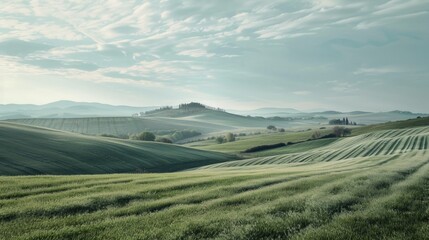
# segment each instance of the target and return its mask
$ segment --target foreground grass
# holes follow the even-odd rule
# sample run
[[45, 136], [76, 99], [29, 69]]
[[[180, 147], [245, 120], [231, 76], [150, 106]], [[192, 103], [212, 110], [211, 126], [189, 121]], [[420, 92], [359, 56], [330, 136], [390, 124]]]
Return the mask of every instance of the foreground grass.
[[429, 217], [429, 154], [426, 149], [390, 156], [378, 156], [309, 164], [292, 164], [275, 167], [238, 169], [233, 168], [213, 169], [165, 174], [134, 174], [75, 176], [0, 177], [0, 238], [5, 239], [194, 239], [273, 239], [280, 238], [303, 239], [366, 239], [370, 238], [385, 239], [427, 239], [429, 235], [427, 224]]

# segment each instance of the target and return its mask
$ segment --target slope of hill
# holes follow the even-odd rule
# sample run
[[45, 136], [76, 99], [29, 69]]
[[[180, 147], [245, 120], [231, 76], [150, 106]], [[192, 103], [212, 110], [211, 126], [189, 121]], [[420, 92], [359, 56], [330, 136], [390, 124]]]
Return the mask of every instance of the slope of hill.
[[0, 175], [22, 175], [45, 174], [84, 174], [117, 173], [148, 172], [163, 172], [179, 170], [206, 164], [226, 161], [234, 158], [235, 156], [224, 154], [187, 148], [169, 144], [156, 143], [93, 137], [10, 123], [0, 122]]
[[94, 135], [107, 134], [118, 135], [126, 135], [134, 133], [139, 133], [143, 131], [156, 131], [189, 130], [195, 130], [204, 133], [233, 129], [232, 127], [204, 122], [183, 119], [163, 118], [150, 118], [128, 117], [98, 117], [96, 118], [42, 118], [20, 119], [14, 119], [6, 120], [7, 122], [11, 122], [55, 129], [65, 131]]

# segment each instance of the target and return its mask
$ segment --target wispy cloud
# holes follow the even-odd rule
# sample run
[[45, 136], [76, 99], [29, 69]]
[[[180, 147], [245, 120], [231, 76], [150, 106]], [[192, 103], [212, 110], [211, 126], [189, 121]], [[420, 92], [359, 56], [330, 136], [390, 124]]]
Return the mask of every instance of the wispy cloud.
[[398, 68], [392, 67], [380, 67], [378, 68], [360, 68], [356, 70], [353, 74], [358, 75], [381, 75], [386, 74], [403, 72], [403, 70]]
[[[393, 73], [409, 74], [405, 66], [413, 66], [424, 75], [427, 71], [427, 44], [429, 33], [423, 22], [429, 21], [429, 2], [422, 0], [399, 1], [388, 0], [352, 2], [340, 0], [268, 1], [201, 1], [197, 0], [175, 1], [127, 1], [111, 0], [101, 3], [92, 1], [75, 2], [66, 0], [50, 1], [26, 1], [4, 0], [0, 9], [0, 55], [5, 75], [18, 78], [23, 71], [31, 74], [75, 81], [81, 79], [95, 83], [108, 83], [123, 84], [124, 88], [140, 84], [146, 86], [180, 88], [180, 85], [192, 88], [202, 96], [217, 92], [225, 98], [230, 94], [239, 99], [251, 102], [267, 98], [278, 98], [288, 100], [281, 89], [306, 89], [322, 81], [321, 92], [357, 91], [365, 86], [359, 85], [350, 80], [328, 83], [332, 79], [373, 79], [377, 76], [392, 77]], [[314, 96], [308, 90], [294, 91], [291, 97], [304, 96], [310, 99]], [[234, 91], [245, 85], [250, 94]]]

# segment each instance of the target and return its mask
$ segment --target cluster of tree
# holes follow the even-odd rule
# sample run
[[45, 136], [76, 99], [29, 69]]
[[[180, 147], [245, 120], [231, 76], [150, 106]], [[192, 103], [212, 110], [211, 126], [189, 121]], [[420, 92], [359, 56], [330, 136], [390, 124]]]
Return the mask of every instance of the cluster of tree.
[[350, 120], [346, 117], [347, 118], [339, 119], [333, 119], [329, 121], [329, 124], [332, 125], [357, 125], [357, 123], [352, 121], [348, 121]]
[[269, 125], [268, 127], [267, 125], [267, 129], [273, 131], [285, 132], [285, 129], [283, 128], [278, 128], [273, 125]]
[[344, 137], [350, 135], [351, 135], [351, 129], [337, 126], [333, 128], [333, 135], [334, 133], [336, 137]]
[[151, 114], [164, 111], [166, 110], [170, 110], [174, 108], [171, 106], [163, 106], [165, 107], [161, 107], [157, 109], [146, 111], [145, 114]]
[[170, 139], [165, 137], [158, 137], [154, 140], [157, 142], [168, 143], [172, 143], [174, 142]]
[[261, 151], [277, 148], [286, 146], [286, 144], [284, 143], [279, 143], [275, 144], [267, 145], [262, 145], [250, 148], [243, 151], [243, 153], [249, 153]]
[[134, 140], [149, 141], [155, 141], [156, 137], [152, 132], [142, 132], [138, 134], [134, 134], [130, 136], [130, 139]]
[[335, 126], [332, 130], [332, 132], [328, 134], [324, 135], [322, 135], [320, 131], [314, 131], [311, 136], [311, 139], [308, 140], [311, 140], [321, 139], [330, 138], [334, 138], [343, 137], [351, 135], [352, 130], [349, 128], [347, 128], [339, 126]]
[[201, 135], [201, 132], [200, 132], [193, 130], [181, 130], [183, 131], [178, 131], [174, 132], [171, 136], [171, 140], [173, 141], [177, 141]]
[[102, 134], [99, 136], [104, 137], [112, 138], [125, 139], [129, 139], [129, 136], [125, 134], [116, 135], [110, 134]]
[[220, 136], [215, 139], [217, 143], [222, 144], [220, 143], [233, 142], [236, 140], [235, 135], [231, 133], [228, 133], [224, 136]]
[[226, 112], [225, 111], [224, 109], [211, 107], [200, 103], [195, 102], [191, 102], [191, 103], [180, 104], [179, 107], [179, 109], [184, 110], [191, 110], [202, 109], [206, 109], [220, 111]]

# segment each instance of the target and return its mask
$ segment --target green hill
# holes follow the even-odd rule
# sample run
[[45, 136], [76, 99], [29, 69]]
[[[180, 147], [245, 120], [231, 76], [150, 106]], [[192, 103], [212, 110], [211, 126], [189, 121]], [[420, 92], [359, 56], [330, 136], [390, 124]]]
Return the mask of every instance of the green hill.
[[148, 142], [144, 142], [85, 136], [76, 134], [4, 122], [0, 122], [0, 175], [61, 174], [89, 174], [112, 173], [157, 172], [163, 172], [174, 171], [207, 164], [226, 161], [235, 158], [231, 155], [181, 147], [176, 145]]
[[91, 135], [111, 134], [112, 135], [126, 135], [134, 133], [139, 133], [143, 131], [155, 131], [190, 130], [194, 130], [205, 133], [227, 130], [233, 128], [226, 126], [204, 122], [180, 119], [164, 118], [150, 118], [128, 117], [97, 117], [95, 118], [43, 118], [17, 119], [7, 120], [7, 122], [11, 122], [35, 126], [43, 127], [65, 131], [80, 133]]
[[[228, 239], [426, 239], [429, 234], [428, 220], [429, 172], [428, 142], [429, 126], [409, 129], [381, 131], [343, 139], [322, 148], [299, 154], [281, 155], [277, 158], [260, 158], [215, 165], [203, 169], [164, 174], [110, 174], [79, 176], [36, 176], [0, 177], [0, 239]], [[57, 142], [61, 139], [54, 138], [51, 142]], [[28, 144], [37, 144], [34, 140]]]

